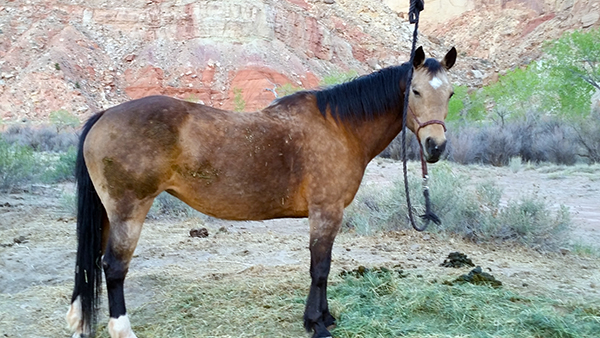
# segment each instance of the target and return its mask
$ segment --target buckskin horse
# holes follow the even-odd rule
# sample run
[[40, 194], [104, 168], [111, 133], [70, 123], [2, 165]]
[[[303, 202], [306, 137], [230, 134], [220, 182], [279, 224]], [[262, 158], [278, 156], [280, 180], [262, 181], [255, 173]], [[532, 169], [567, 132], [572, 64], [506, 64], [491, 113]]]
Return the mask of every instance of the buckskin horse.
[[426, 57], [421, 46], [416, 52], [413, 62], [387, 68], [329, 88], [297, 92], [279, 99], [261, 111], [246, 113], [231, 112], [163, 96], [152, 96], [127, 102], [95, 114], [85, 124], [81, 134], [76, 166], [78, 201], [77, 232], [78, 244], [74, 289], [66, 319], [75, 337], [93, 337], [103, 270], [106, 278], [109, 313], [108, 330], [111, 338], [135, 338], [126, 312], [123, 284], [146, 216], [155, 198], [164, 190], [199, 211], [218, 218], [233, 220], [261, 220], [289, 217], [308, 217], [310, 229], [311, 283], [304, 314], [304, 327], [316, 337], [331, 337], [328, 328], [336, 322], [328, 310], [327, 285], [333, 243], [341, 225], [344, 208], [351, 203], [359, 187], [367, 164], [397, 136], [402, 128], [402, 110], [409, 69], [414, 67], [406, 126], [417, 135], [426, 162], [437, 162], [444, 151], [446, 142], [444, 121], [453, 90], [446, 74], [456, 61], [456, 51], [453, 47], [441, 61]]

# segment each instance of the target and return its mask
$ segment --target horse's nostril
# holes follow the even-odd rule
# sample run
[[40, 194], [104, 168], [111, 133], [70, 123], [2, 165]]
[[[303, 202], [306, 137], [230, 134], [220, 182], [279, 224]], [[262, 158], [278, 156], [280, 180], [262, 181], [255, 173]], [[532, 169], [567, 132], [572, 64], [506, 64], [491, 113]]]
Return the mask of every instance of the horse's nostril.
[[431, 138], [427, 138], [426, 141], [426, 146], [429, 153], [432, 157], [438, 157], [444, 152], [446, 145], [446, 141], [441, 142], [443, 143], [438, 143], [434, 140]]

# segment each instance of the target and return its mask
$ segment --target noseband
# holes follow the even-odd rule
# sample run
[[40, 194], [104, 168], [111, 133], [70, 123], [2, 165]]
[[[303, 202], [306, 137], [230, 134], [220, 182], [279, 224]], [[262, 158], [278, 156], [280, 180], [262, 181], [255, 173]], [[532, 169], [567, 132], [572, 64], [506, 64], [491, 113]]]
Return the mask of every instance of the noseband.
[[415, 115], [410, 107], [409, 106], [408, 111], [408, 112], [418, 125], [418, 127], [415, 133], [420, 144], [421, 141], [419, 135], [419, 133], [420, 129], [426, 126], [434, 124], [438, 124], [442, 126], [445, 133], [447, 130], [446, 126], [444, 122], [445, 121], [435, 119], [424, 122], [420, 122], [416, 115]]
[[427, 164], [425, 160], [423, 150], [423, 146], [420, 139], [419, 134], [420, 129], [426, 126], [434, 124], [438, 124], [442, 126], [446, 133], [447, 129], [444, 121], [435, 119], [429, 120], [425, 122], [420, 122], [419, 120], [410, 107], [409, 106], [408, 112], [418, 125], [418, 127], [415, 133], [419, 144], [420, 156], [422, 167], [422, 174], [424, 181], [424, 186], [426, 186], [427, 178], [428, 180], [428, 175]]

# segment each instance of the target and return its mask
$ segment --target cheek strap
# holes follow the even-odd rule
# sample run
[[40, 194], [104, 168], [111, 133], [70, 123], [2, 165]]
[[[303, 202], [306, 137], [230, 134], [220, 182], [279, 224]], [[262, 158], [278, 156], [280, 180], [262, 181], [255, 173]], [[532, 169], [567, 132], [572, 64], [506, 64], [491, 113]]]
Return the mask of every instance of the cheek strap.
[[420, 129], [424, 127], [429, 125], [436, 124], [442, 125], [445, 133], [447, 130], [446, 126], [444, 122], [445, 121], [435, 119], [424, 122], [423, 123], [419, 121], [419, 120], [410, 107], [409, 106], [408, 111], [408, 112], [413, 119], [415, 120], [418, 125], [418, 127], [415, 133], [419, 143], [421, 143], [420, 136], [419, 138], [419, 133]]

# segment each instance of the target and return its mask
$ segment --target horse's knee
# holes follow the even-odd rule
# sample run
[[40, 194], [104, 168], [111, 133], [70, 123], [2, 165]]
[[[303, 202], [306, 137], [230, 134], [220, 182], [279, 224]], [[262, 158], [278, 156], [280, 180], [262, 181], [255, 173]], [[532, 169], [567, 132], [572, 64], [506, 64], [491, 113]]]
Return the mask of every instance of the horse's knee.
[[137, 338], [133, 332], [131, 328], [130, 322], [126, 314], [115, 318], [110, 318], [108, 325], [109, 334], [111, 338]]

